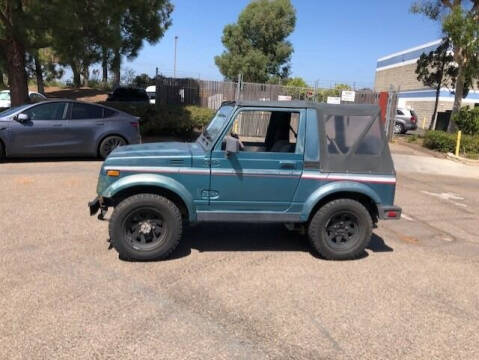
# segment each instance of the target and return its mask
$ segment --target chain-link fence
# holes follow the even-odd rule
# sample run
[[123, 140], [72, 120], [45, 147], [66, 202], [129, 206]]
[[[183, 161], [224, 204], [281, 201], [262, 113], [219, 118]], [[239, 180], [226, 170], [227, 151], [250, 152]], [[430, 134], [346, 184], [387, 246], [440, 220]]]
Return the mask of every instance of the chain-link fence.
[[[316, 102], [326, 102], [328, 97], [339, 97], [341, 90], [336, 88], [297, 87], [274, 84], [268, 84], [244, 82], [218, 81], [202, 80], [187, 78], [169, 78], [158, 76], [156, 80], [156, 101], [158, 104], [181, 105], [196, 105], [213, 109], [217, 109], [223, 101], [243, 100], [262, 101], [271, 101], [306, 100]], [[378, 102], [378, 94], [370, 90], [356, 90], [354, 103], [362, 103], [373, 104]]]
[[156, 105], [195, 105], [217, 110], [223, 101], [279, 101], [302, 100], [317, 102], [323, 102], [334, 101], [338, 103], [373, 104], [377, 104], [381, 107], [382, 119], [389, 137], [391, 137], [397, 105], [397, 98], [398, 92], [392, 89], [387, 92], [377, 92], [367, 89], [358, 90], [354, 91], [353, 101], [344, 101], [341, 97], [341, 88], [297, 87], [274, 84], [266, 84], [245, 82], [219, 81], [202, 80], [189, 78], [172, 78], [157, 76], [156, 81]]

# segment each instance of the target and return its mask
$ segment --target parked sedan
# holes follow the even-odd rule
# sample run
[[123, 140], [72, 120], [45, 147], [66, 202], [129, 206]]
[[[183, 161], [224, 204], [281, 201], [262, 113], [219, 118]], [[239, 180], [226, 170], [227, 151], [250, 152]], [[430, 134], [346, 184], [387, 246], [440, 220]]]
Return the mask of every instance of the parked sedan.
[[[2, 90], [4, 91], [0, 91], [0, 109], [5, 108], [10, 108], [11, 105], [10, 90]], [[29, 96], [31, 103], [36, 103], [47, 100], [47, 99], [43, 94], [36, 92], [29, 92]]]
[[42, 103], [25, 105], [10, 109], [0, 113], [0, 159], [4, 157], [88, 156], [98, 156], [105, 159], [112, 150], [119, 146], [140, 143], [139, 119], [123, 112], [104, 106], [68, 100], [51, 100]]

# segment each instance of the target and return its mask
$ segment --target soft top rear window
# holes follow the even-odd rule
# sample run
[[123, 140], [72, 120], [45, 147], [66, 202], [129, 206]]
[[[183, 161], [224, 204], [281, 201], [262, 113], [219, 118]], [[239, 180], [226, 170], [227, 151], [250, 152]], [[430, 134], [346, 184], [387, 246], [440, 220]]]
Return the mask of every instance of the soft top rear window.
[[317, 107], [318, 127], [320, 143], [320, 159], [319, 166], [322, 172], [341, 172], [390, 174], [394, 173], [393, 165], [383, 127], [380, 118], [380, 110], [378, 106], [372, 105], [343, 105], [319, 104]]

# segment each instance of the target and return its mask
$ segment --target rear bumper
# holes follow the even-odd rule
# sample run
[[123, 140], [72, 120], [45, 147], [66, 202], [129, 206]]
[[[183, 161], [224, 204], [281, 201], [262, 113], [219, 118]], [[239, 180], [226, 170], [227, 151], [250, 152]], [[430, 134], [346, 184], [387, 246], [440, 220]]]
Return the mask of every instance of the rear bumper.
[[402, 210], [400, 207], [396, 206], [378, 206], [378, 213], [379, 219], [384, 220], [399, 220], [401, 217]]

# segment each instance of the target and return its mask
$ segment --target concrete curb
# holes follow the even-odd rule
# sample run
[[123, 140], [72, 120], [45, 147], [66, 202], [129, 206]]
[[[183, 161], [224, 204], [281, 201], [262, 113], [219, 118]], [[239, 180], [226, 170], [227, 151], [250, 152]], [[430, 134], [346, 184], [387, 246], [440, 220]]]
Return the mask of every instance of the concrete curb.
[[479, 160], [469, 159], [462, 157], [454, 155], [456, 154], [451, 153], [447, 153], [447, 158], [451, 160], [459, 162], [464, 164], [476, 166], [479, 166]]

